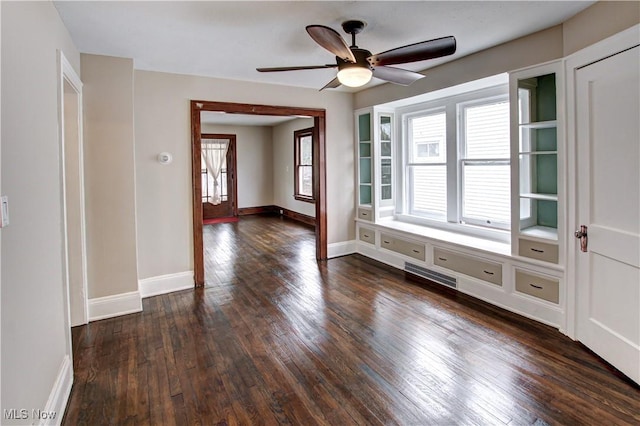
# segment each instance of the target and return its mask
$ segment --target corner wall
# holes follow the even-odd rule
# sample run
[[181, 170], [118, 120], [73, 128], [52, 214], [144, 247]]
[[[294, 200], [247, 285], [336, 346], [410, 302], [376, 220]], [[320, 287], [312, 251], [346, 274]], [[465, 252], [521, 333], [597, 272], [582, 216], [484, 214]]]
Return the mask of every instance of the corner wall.
[[[1, 65], [2, 120], [1, 139], [1, 193], [9, 197], [10, 225], [2, 230], [1, 269], [1, 352], [2, 364], [0, 416], [2, 424], [35, 424], [40, 420], [32, 418], [32, 409], [57, 410], [57, 421], [61, 420], [72, 382], [71, 347], [66, 301], [66, 289], [63, 277], [62, 200], [61, 156], [59, 134], [59, 82], [58, 50], [62, 51], [79, 75], [80, 57], [52, 2], [1, 2]], [[27, 418], [10, 420], [4, 417], [4, 409], [28, 409]]]
[[[294, 196], [294, 131], [312, 127], [315, 125], [312, 118], [301, 118], [295, 120], [289, 121], [273, 127], [273, 176], [274, 200], [272, 204], [296, 212], [301, 213], [308, 216], [315, 217], [315, 204], [296, 200]], [[330, 169], [327, 174], [334, 171]]]
[[271, 127], [265, 126], [239, 126], [202, 124], [202, 133], [236, 134], [236, 142], [238, 208], [263, 206], [273, 204], [273, 195], [272, 176], [273, 172]]
[[[138, 282], [136, 228], [133, 92], [133, 60], [127, 59], [81, 54], [85, 126], [84, 124], [84, 155], [86, 220], [87, 260], [89, 315], [92, 320], [109, 316], [109, 312], [120, 313], [142, 310], [138, 293]], [[117, 295], [116, 299], [104, 299]]]

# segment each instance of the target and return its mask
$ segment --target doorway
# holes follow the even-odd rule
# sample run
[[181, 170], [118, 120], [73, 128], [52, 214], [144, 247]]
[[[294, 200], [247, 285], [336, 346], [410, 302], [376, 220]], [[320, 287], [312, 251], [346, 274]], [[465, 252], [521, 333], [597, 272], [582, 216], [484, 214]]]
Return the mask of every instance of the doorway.
[[326, 206], [326, 144], [325, 137], [326, 131], [325, 110], [295, 107], [231, 103], [203, 101], [191, 101], [192, 147], [193, 220], [194, 264], [194, 279], [196, 287], [203, 286], [205, 282], [204, 265], [204, 252], [202, 232], [203, 209], [201, 199], [202, 189], [201, 170], [200, 165], [202, 153], [202, 137], [201, 112], [210, 111], [228, 114], [242, 114], [272, 116], [296, 116], [313, 118], [313, 156], [314, 160], [313, 169], [313, 190], [315, 201], [315, 212], [316, 260], [327, 260], [327, 229]]
[[202, 176], [202, 197], [203, 221], [233, 217], [238, 217], [236, 172], [237, 168], [236, 157], [236, 135], [218, 134], [201, 134], [202, 150], [201, 172]]
[[61, 163], [61, 173], [63, 181], [62, 195], [63, 237], [63, 252], [64, 280], [66, 285], [67, 307], [70, 327], [86, 324], [88, 320], [88, 302], [86, 245], [84, 199], [84, 179], [82, 133], [82, 82], [61, 51], [59, 55], [60, 67], [60, 77], [59, 108]]

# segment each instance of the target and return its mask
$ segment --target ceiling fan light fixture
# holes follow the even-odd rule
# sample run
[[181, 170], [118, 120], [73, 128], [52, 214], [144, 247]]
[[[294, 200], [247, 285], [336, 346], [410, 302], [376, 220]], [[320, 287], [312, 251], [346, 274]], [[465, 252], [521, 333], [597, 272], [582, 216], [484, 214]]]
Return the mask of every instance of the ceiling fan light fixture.
[[371, 80], [372, 76], [372, 71], [369, 67], [356, 66], [349, 66], [341, 67], [337, 74], [337, 77], [341, 84], [350, 87], [360, 87], [365, 85]]

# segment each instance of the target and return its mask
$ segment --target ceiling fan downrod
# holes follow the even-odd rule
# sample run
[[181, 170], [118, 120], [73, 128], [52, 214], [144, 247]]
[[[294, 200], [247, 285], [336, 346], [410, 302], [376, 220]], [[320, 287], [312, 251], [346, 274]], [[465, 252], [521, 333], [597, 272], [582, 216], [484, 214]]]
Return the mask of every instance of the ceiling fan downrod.
[[356, 35], [360, 33], [366, 26], [366, 22], [358, 20], [348, 20], [341, 24], [344, 31], [352, 36], [352, 45], [349, 47], [357, 48], [356, 41]]

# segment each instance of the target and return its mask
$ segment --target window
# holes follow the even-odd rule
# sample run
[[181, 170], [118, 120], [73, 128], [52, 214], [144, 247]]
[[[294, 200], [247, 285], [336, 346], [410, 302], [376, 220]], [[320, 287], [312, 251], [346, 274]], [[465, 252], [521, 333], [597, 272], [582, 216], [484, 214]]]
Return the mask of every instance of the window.
[[301, 201], [310, 202], [314, 202], [313, 193], [313, 127], [307, 129], [299, 130], [294, 132], [294, 198]]
[[495, 100], [484, 100], [461, 106], [460, 132], [461, 136], [461, 156], [460, 161], [462, 194], [461, 195], [461, 221], [465, 223], [508, 229], [510, 221], [510, 156], [509, 103], [505, 98]]
[[406, 107], [398, 111], [402, 117], [403, 129], [403, 149], [404, 197], [397, 206], [398, 217], [427, 225], [448, 228], [456, 227], [457, 231], [483, 234], [480, 228], [488, 230], [509, 230], [511, 216], [510, 179], [510, 131], [509, 104], [506, 84], [497, 87], [469, 92], [431, 101], [420, 105]]
[[410, 213], [442, 220], [446, 219], [447, 194], [446, 175], [446, 112], [429, 112], [423, 115], [408, 118], [409, 154], [409, 160], [407, 169], [410, 189]]

